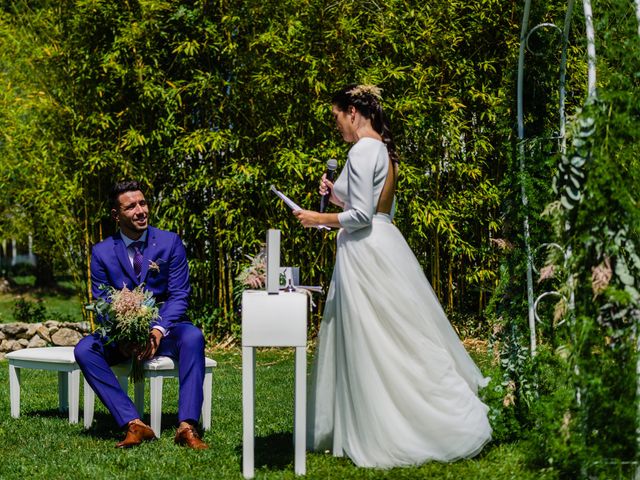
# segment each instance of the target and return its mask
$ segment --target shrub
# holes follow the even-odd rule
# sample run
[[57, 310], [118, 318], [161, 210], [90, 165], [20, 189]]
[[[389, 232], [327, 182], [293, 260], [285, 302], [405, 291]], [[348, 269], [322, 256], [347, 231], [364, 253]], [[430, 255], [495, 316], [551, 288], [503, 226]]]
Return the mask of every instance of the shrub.
[[46, 321], [47, 317], [47, 310], [41, 300], [30, 300], [20, 297], [15, 303], [12, 311], [15, 322], [36, 323]]

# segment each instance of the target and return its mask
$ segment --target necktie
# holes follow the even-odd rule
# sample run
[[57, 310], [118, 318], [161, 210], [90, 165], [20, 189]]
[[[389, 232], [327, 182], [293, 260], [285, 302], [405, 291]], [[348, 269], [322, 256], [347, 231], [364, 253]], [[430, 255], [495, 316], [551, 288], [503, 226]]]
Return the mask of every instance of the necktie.
[[137, 277], [140, 277], [143, 261], [143, 256], [141, 251], [142, 245], [143, 247], [143, 242], [138, 241], [134, 242], [130, 245], [134, 249], [133, 262], [134, 271]]

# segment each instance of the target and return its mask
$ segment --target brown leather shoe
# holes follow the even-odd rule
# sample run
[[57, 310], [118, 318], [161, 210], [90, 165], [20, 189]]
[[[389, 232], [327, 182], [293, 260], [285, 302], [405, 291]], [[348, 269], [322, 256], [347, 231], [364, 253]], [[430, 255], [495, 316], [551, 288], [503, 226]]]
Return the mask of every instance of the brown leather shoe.
[[116, 448], [127, 448], [139, 445], [144, 441], [153, 440], [156, 438], [152, 429], [141, 421], [139, 420], [132, 420], [128, 425], [126, 436], [124, 440], [116, 444]]
[[183, 445], [193, 449], [199, 450], [208, 449], [208, 445], [202, 441], [197, 431], [196, 427], [186, 422], [181, 422], [176, 432], [175, 439], [174, 438], [175, 443], [179, 445]]

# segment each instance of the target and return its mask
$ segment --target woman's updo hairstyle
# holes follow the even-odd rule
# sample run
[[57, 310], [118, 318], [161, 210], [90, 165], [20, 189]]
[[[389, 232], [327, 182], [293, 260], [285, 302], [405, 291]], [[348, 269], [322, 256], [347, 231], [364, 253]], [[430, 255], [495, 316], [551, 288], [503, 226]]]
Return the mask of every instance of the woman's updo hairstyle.
[[370, 120], [375, 131], [381, 135], [383, 141], [386, 145], [391, 160], [395, 163], [399, 162], [388, 119], [385, 115], [381, 103], [381, 89], [374, 85], [362, 85], [350, 84], [334, 93], [331, 100], [332, 104], [337, 106], [340, 111], [346, 112], [351, 105], [362, 115]]

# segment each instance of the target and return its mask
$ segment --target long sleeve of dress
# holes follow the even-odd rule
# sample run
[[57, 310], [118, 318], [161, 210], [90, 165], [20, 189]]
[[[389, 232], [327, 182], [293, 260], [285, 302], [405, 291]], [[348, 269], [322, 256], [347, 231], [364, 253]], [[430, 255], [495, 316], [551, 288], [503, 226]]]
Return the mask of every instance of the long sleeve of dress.
[[346, 169], [347, 179], [347, 195], [344, 211], [338, 214], [338, 219], [341, 226], [350, 233], [370, 225], [375, 212], [374, 193], [374, 174], [376, 163], [375, 158], [372, 154], [371, 148], [365, 145], [356, 145], [349, 153]]

